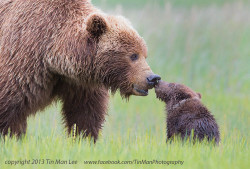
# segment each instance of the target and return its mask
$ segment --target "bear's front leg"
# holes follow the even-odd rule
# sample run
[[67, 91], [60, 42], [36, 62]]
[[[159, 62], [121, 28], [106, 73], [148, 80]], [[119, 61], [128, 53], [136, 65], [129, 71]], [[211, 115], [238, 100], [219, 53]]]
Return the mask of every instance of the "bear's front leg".
[[17, 138], [19, 138], [26, 133], [27, 123], [27, 121], [26, 116], [22, 117], [21, 118], [21, 114], [19, 117], [14, 115], [15, 116], [11, 116], [1, 117], [2, 113], [0, 113], [0, 118], [1, 116], [0, 123], [0, 136], [2, 135], [4, 136], [8, 134], [9, 131], [10, 136], [17, 136]]
[[[79, 87], [74, 87], [70, 89], [69, 88], [64, 90], [63, 99], [63, 113], [65, 124], [68, 129], [68, 133], [70, 134], [72, 130], [74, 125], [76, 125], [76, 130], [77, 134], [83, 134], [84, 137], [90, 136], [94, 138], [94, 143], [97, 140], [99, 131], [102, 127], [103, 122], [104, 122], [108, 107], [108, 99], [109, 97], [107, 88], [86, 89]], [[72, 87], [71, 85], [67, 87]]]

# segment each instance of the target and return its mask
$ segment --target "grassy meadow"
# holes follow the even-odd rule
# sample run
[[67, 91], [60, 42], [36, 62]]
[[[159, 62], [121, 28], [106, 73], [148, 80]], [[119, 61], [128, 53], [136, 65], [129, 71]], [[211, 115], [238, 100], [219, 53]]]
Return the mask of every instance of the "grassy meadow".
[[[164, 103], [157, 101], [153, 89], [147, 97], [138, 97], [132, 96], [129, 101], [122, 100], [118, 93], [110, 98], [109, 112], [100, 137], [95, 146], [89, 139], [77, 141], [67, 137], [63, 127], [60, 113], [61, 103], [53, 105], [35, 116], [29, 118], [27, 134], [22, 140], [8, 139], [0, 141], [0, 169], [11, 168], [34, 168], [38, 169], [51, 168], [145, 168], [186, 168], [191, 169], [214, 168], [234, 168], [247, 169], [250, 165], [249, 141], [250, 107], [250, 2], [246, 0], [239, 1], [227, 0], [212, 0], [208, 1], [200, 0], [98, 0], [92, 0], [93, 3], [107, 13], [123, 15], [129, 19], [147, 43], [149, 49], [148, 62], [154, 72], [160, 75], [165, 81], [182, 83], [201, 93], [203, 102], [213, 113], [220, 127], [221, 137], [221, 142], [219, 146], [214, 146], [206, 142], [193, 145], [189, 141], [183, 142], [176, 140], [170, 144], [166, 144], [166, 129]], [[86, 164], [86, 160], [95, 161], [109, 161], [119, 160], [125, 163], [134, 162], [142, 160], [175, 161], [185, 161], [181, 164], [93, 164]], [[39, 164], [14, 165], [6, 164], [12, 160], [31, 160]], [[46, 164], [57, 159], [64, 160], [77, 161], [77, 164]], [[45, 164], [41, 164], [43, 159]]]

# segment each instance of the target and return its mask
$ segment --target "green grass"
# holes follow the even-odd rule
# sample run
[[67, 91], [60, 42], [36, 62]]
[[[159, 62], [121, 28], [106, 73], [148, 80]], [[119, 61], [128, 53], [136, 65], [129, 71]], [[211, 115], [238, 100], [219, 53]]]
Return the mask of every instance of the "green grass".
[[[132, 8], [139, 8], [149, 4], [150, 5], [154, 4], [155, 5], [161, 5], [170, 4], [174, 6], [174, 7], [178, 7], [189, 8], [195, 6], [201, 7], [205, 7], [209, 5], [220, 6], [224, 5], [225, 4], [236, 2], [239, 2], [239, 0], [211, 0], [207, 1], [203, 0], [118, 0], [92, 0], [92, 2], [98, 6], [102, 5], [103, 6], [111, 6], [113, 7], [118, 5], [122, 5], [123, 7]], [[249, 0], [240, 0], [240, 2], [249, 3]]]
[[[90, 140], [75, 141], [71, 138], [66, 137], [60, 114], [61, 104], [54, 105], [33, 117], [29, 118], [27, 134], [23, 140], [8, 139], [0, 142], [0, 169], [5, 168], [106, 168], [164, 168], [168, 167], [197, 169], [206, 168], [235, 168], [246, 169], [250, 167], [249, 155], [250, 93], [249, 89], [250, 85], [250, 39], [250, 4], [246, 1], [228, 1], [224, 0], [218, 1], [213, 0], [203, 4], [202, 0], [191, 1], [177, 0], [171, 0], [166, 4], [161, 1], [136, 1], [137, 6], [131, 1], [122, 0], [118, 2], [113, 0], [102, 1], [92, 0], [97, 5], [103, 8], [105, 12], [122, 14], [131, 20], [134, 26], [147, 42], [149, 50], [148, 62], [155, 73], [160, 74], [164, 80], [186, 84], [198, 92], [202, 93], [202, 100], [215, 116], [220, 127], [221, 137], [221, 142], [219, 146], [206, 143], [198, 143], [194, 145], [187, 142], [176, 141], [166, 144], [164, 104], [155, 98], [153, 89], [148, 97], [133, 97], [127, 102], [120, 97], [118, 93], [110, 99], [109, 113], [99, 140], [95, 146]], [[121, 160], [130, 161], [136, 160], [149, 160], [184, 161], [183, 165], [97, 165], [83, 164], [87, 160]], [[4, 164], [6, 160], [24, 160], [43, 159], [77, 160], [77, 165], [55, 165], [51, 164], [41, 165], [20, 165], [12, 166]]]

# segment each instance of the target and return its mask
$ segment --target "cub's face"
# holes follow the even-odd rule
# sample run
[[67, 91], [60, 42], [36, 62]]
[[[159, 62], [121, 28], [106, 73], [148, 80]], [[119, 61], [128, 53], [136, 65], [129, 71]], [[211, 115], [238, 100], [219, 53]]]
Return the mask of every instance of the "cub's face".
[[[104, 32], [99, 33], [97, 53], [96, 58], [98, 59], [99, 69], [98, 71], [100, 72], [103, 79], [103, 83], [110, 88], [114, 93], [117, 89], [120, 90], [121, 95], [127, 97], [131, 95], [135, 95], [144, 96], [148, 95], [148, 89], [152, 88], [157, 84], [160, 79], [160, 76], [154, 74], [149, 66], [146, 61], [147, 55], [147, 48], [145, 42], [133, 28], [129, 22], [122, 17], [118, 16], [103, 16], [94, 14], [93, 16], [90, 16], [89, 21], [98, 20], [98, 25], [96, 29], [101, 28]], [[96, 23], [89, 23], [89, 27], [94, 24]]]
[[186, 86], [182, 84], [173, 83], [169, 83], [162, 81], [160, 81], [158, 85], [155, 86], [155, 91], [157, 98], [158, 98], [168, 104], [171, 103], [171, 104], [175, 104], [183, 100], [191, 98], [197, 98], [201, 99], [201, 97], [200, 93], [197, 93], [192, 90]]

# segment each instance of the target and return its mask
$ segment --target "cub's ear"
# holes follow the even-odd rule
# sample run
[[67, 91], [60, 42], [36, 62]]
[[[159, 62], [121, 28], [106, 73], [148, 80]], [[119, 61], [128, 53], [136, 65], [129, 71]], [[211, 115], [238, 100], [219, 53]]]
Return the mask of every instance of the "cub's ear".
[[106, 17], [101, 14], [93, 14], [89, 16], [86, 20], [86, 29], [92, 36], [97, 38], [101, 36], [101, 35], [107, 31], [108, 26], [107, 22], [105, 18]]
[[199, 93], [197, 93], [198, 96], [201, 100], [202, 95]]

